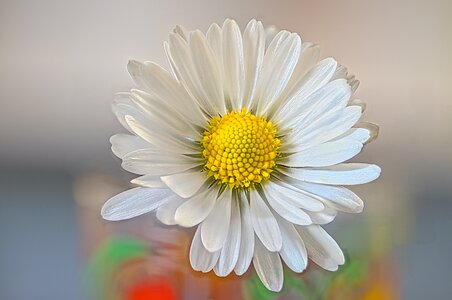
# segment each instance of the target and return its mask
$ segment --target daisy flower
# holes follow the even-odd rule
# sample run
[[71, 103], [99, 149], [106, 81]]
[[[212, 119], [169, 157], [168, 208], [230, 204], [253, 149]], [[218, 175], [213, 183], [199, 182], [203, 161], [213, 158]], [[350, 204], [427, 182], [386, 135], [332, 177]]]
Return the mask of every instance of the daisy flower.
[[130, 134], [118, 134], [111, 137], [112, 150], [122, 161], [123, 169], [141, 176], [131, 181], [138, 186], [113, 197], [104, 204], [101, 214], [105, 219], [113, 221], [128, 219], [156, 210], [157, 218], [165, 224], [196, 228], [189, 255], [193, 269], [204, 272], [214, 271], [218, 276], [226, 276], [234, 271], [238, 275], [244, 274], [252, 263], [263, 284], [272, 291], [280, 291], [283, 284], [283, 261], [293, 272], [302, 272], [308, 264], [308, 258], [324, 269], [333, 271], [344, 263], [344, 256], [336, 241], [320, 226], [332, 221], [338, 212], [357, 213], [363, 210], [363, 200], [343, 186], [362, 184], [375, 180], [380, 175], [380, 168], [372, 164], [345, 162], [361, 152], [363, 145], [377, 137], [379, 127], [371, 123], [358, 123], [365, 106], [363, 102], [351, 99], [359, 82], [332, 58], [319, 59], [319, 47], [309, 42], [303, 42], [298, 34], [287, 31], [266, 32], [261, 22], [252, 19], [242, 33], [235, 21], [227, 19], [222, 26], [213, 23], [205, 34], [198, 30], [189, 32], [178, 25], [163, 45], [170, 67], [169, 71], [152, 62], [129, 61], [128, 69], [137, 86], [129, 92], [118, 94], [113, 105], [114, 113]]

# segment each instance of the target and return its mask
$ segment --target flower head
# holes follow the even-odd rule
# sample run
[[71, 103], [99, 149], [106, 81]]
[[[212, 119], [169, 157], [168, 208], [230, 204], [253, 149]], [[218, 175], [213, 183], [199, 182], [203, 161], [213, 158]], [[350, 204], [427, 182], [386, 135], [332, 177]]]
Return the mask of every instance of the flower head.
[[242, 276], [252, 262], [261, 280], [269, 290], [280, 291], [284, 277], [281, 259], [295, 272], [302, 272], [310, 259], [323, 268], [332, 271], [344, 262], [343, 252], [321, 225], [331, 222], [339, 211], [354, 213], [362, 211], [364, 203], [357, 195], [342, 186], [367, 183], [378, 178], [381, 169], [376, 165], [345, 162], [359, 153], [364, 145], [378, 135], [378, 126], [371, 123], [357, 123], [365, 107], [362, 101], [350, 99], [359, 82], [331, 57], [319, 61], [319, 49], [316, 45], [302, 41], [298, 35], [284, 30], [267, 36], [261, 21], [251, 20], [242, 33], [234, 20], [227, 19], [221, 27], [216, 24], [211, 25], [206, 35], [199, 31], [189, 32], [177, 26], [164, 45], [170, 66], [170, 72], [154, 63], [129, 61], [128, 69], [138, 87], [127, 93], [119, 93], [112, 107], [120, 122], [132, 134], [116, 134], [111, 139], [113, 152], [122, 160], [123, 169], [142, 176], [131, 181], [139, 186], [115, 196], [105, 203], [101, 215], [108, 220], [123, 220], [156, 210], [158, 219], [165, 224], [187, 227], [197, 226], [190, 250], [190, 263], [195, 270], [206, 272], [213, 270], [219, 276], [225, 276], [233, 272]]

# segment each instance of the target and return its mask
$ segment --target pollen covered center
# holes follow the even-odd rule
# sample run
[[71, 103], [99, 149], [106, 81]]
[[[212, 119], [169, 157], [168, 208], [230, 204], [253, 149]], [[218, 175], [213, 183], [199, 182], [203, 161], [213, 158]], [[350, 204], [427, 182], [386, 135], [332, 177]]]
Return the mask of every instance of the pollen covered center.
[[205, 159], [204, 171], [206, 171], [208, 176], [212, 176], [219, 182], [223, 184], [228, 184], [230, 188], [247, 188], [268, 179], [272, 171], [276, 164], [275, 160], [277, 156], [280, 144], [280, 140], [276, 136], [276, 131], [273, 126], [272, 122], [268, 122], [264, 117], [257, 117], [244, 109], [239, 112], [233, 111], [221, 117], [216, 116], [211, 119], [208, 129], [204, 132], [202, 142], [202, 154]]

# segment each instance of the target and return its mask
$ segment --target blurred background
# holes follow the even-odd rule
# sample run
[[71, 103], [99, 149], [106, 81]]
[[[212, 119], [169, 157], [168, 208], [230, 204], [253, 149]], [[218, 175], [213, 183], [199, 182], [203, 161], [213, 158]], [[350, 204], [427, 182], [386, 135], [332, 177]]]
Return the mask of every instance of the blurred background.
[[[450, 297], [452, 229], [452, 2], [448, 0], [352, 1], [271, 1], [263, 0], [120, 1], [0, 0], [0, 300], [43, 299], [241, 299], [318, 299], [446, 299]], [[110, 106], [114, 93], [133, 87], [125, 66], [129, 59], [152, 60], [167, 66], [162, 45], [169, 31], [177, 24], [205, 31], [212, 22], [222, 23], [226, 17], [235, 18], [242, 27], [252, 18], [299, 33], [304, 40], [320, 44], [323, 57], [334, 56], [362, 81], [356, 96], [368, 103], [364, 119], [379, 123], [381, 127], [380, 139], [368, 145], [356, 160], [377, 163], [383, 168], [382, 176], [374, 183], [352, 189], [365, 199], [366, 207], [362, 215], [340, 215], [333, 224], [326, 227], [346, 252], [347, 264], [334, 274], [311, 267], [299, 277], [287, 271], [284, 292], [279, 295], [266, 292], [251, 271], [241, 281], [234, 277], [219, 281], [213, 276], [191, 272], [187, 262], [190, 233], [156, 225], [152, 216], [144, 216], [131, 221], [112, 224], [100, 220], [99, 208], [108, 197], [126, 188], [130, 175], [121, 170], [119, 161], [111, 153], [108, 139], [113, 133], [124, 132], [111, 111]]]

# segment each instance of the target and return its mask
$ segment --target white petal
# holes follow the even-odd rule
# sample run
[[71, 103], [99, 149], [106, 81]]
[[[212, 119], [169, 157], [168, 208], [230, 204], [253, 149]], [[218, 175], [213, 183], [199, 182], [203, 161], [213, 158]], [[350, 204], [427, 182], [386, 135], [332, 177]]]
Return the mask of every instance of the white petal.
[[115, 98], [112, 104], [112, 110], [115, 115], [122, 126], [130, 132], [134, 133], [126, 121], [126, 116], [132, 116], [136, 119], [143, 120], [147, 119], [143, 113], [139, 111], [135, 104], [130, 101], [129, 96], [130, 98], [130, 93], [118, 93]]
[[202, 222], [209, 215], [213, 208], [216, 202], [218, 194], [218, 188], [215, 186], [205, 191], [198, 194], [189, 199], [186, 199], [184, 203], [176, 210], [175, 219], [178, 225], [185, 227], [191, 227], [196, 225]]
[[[206, 39], [211, 49], [216, 61], [218, 65], [219, 75], [219, 80], [222, 82], [223, 92], [224, 95], [224, 84], [225, 80], [223, 60], [223, 37], [222, 28], [218, 24], [214, 23], [209, 27], [206, 35]], [[223, 102], [223, 106], [226, 107], [227, 103], [225, 103], [224, 98], [216, 100]]]
[[[283, 218], [295, 224], [302, 225], [306, 225], [313, 224], [309, 216], [306, 212], [292, 204], [288, 201], [285, 201], [285, 198], [276, 196], [275, 193], [271, 193], [268, 189], [266, 195], [262, 195], [263, 199], [265, 197], [268, 202], [275, 211]], [[267, 183], [264, 187], [265, 190], [268, 185]]]
[[184, 87], [193, 97], [201, 107], [205, 111], [212, 116], [216, 113], [211, 101], [208, 96], [198, 75], [195, 68], [190, 48], [186, 41], [178, 35], [174, 34], [170, 34], [169, 43], [168, 42], [167, 53], [168, 59], [171, 64], [174, 71], [178, 77], [179, 80]]
[[201, 164], [196, 159], [168, 152], [166, 153], [152, 149], [142, 149], [131, 152], [124, 157], [123, 158], [122, 167], [128, 171], [137, 174], [145, 174], [151, 176], [161, 176], [174, 173], [182, 172]]
[[188, 198], [194, 195], [201, 187], [205, 183], [208, 178], [205, 174], [198, 170], [188, 170], [188, 171], [176, 174], [161, 177], [161, 180], [173, 191], [180, 196], [184, 198]]
[[[125, 159], [121, 165], [123, 169], [129, 172], [140, 175], [146, 175], [150, 176], [146, 179], [153, 178], [163, 176], [167, 176], [170, 174], [178, 174], [186, 171], [191, 169], [195, 165], [191, 164], [185, 164], [168, 162], [164, 162], [156, 164], [143, 164], [139, 161], [129, 160], [126, 155]], [[136, 179], [133, 183], [145, 186], [153, 187], [159, 181], [153, 180], [148, 183], [141, 184], [140, 179]]]
[[306, 191], [320, 196], [326, 204], [338, 210], [350, 213], [358, 213], [363, 210], [364, 204], [362, 200], [354, 193], [348, 189], [343, 187], [330, 186], [321, 184], [310, 183], [306, 182], [295, 182], [294, 185], [299, 188]]
[[149, 62], [143, 63], [135, 61], [130, 61], [129, 64], [138, 65], [141, 73], [141, 80], [144, 82], [145, 86], [144, 90], [149, 92], [156, 96], [156, 101], [160, 101], [160, 103], [168, 103], [172, 108], [186, 119], [199, 126], [203, 126], [206, 120], [193, 99], [177, 81], [174, 77], [163, 68], [155, 63]]
[[249, 204], [248, 201], [243, 194], [240, 193], [238, 198], [240, 206], [241, 220], [241, 237], [239, 257], [236, 265], [234, 269], [235, 273], [240, 276], [245, 273], [248, 269], [252, 259], [254, 251], [254, 230], [252, 224]]
[[300, 99], [304, 99], [323, 86], [329, 82], [337, 66], [337, 62], [332, 58], [326, 58], [318, 63], [315, 67], [306, 74], [301, 81], [297, 84], [298, 88], [294, 88], [293, 92], [291, 94], [284, 103], [283, 103], [275, 116], [275, 120], [278, 120], [282, 123], [287, 122], [293, 119], [297, 115], [297, 111], [294, 111], [294, 107], [298, 107]]
[[194, 157], [166, 151], [161, 151], [160, 149], [152, 148], [146, 148], [144, 149], [138, 149], [129, 153], [123, 157], [123, 160], [129, 160], [127, 159], [138, 161], [144, 164], [148, 163], [152, 164], [167, 163], [165, 162], [172, 163], [189, 164], [194, 165], [198, 165], [202, 164], [202, 160], [198, 158]]
[[279, 292], [282, 288], [283, 284], [283, 270], [279, 254], [276, 252], [271, 252], [266, 249], [258, 239], [256, 239], [255, 250], [253, 260], [253, 264], [256, 271], [259, 277], [266, 288], [270, 290], [275, 292]]
[[[207, 41], [209, 44], [215, 56], [217, 61], [219, 62], [223, 62], [223, 43], [222, 30], [218, 24], [214, 23], [209, 27], [209, 28], [206, 35], [207, 37]], [[223, 74], [223, 64], [221, 63], [219, 65], [220, 69], [220, 73]]]
[[204, 245], [207, 250], [211, 252], [214, 252], [222, 248], [227, 236], [229, 228], [231, 216], [231, 202], [232, 196], [231, 189], [226, 188], [224, 192], [219, 196], [212, 211], [211, 212], [201, 225], [201, 238]]
[[230, 103], [232, 105], [231, 109], [239, 110], [241, 109], [242, 97], [242, 88], [245, 76], [244, 63], [243, 44], [240, 29], [234, 20], [226, 19], [223, 25], [223, 51], [222, 49], [223, 57], [224, 79], [225, 83], [224, 88], [226, 103]]
[[324, 210], [320, 212], [307, 212], [310, 216], [313, 223], [313, 224], [317, 224], [322, 225], [327, 224], [333, 221], [337, 215], [337, 211], [335, 209], [331, 208], [327, 205]]
[[166, 188], [167, 186], [161, 181], [160, 176], [150, 175], [144, 175], [131, 180], [131, 183], [145, 187], [154, 188]]
[[[265, 55], [262, 68], [262, 73], [258, 85], [258, 97], [259, 99], [256, 113], [259, 114], [265, 113], [271, 105], [280, 95], [286, 86], [290, 79], [297, 63], [301, 49], [301, 39], [297, 34], [293, 33], [287, 35], [281, 32], [275, 38], [270, 45]], [[281, 39], [278, 38], [279, 35]]]
[[277, 222], [275, 218], [266, 204], [257, 191], [251, 189], [250, 194], [250, 210], [253, 227], [257, 235], [262, 242], [269, 251], [280, 251], [282, 244], [282, 240], [280, 231]]
[[330, 141], [349, 140], [351, 140], [359, 142], [363, 144], [367, 142], [371, 137], [371, 133], [368, 129], [362, 128], [352, 128], [348, 130], [343, 134], [337, 137]]
[[293, 167], [321, 167], [334, 165], [348, 160], [357, 155], [361, 151], [363, 144], [359, 142], [351, 140], [338, 140], [317, 145], [293, 154], [282, 159], [279, 163], [286, 166]]
[[145, 87], [146, 84], [145, 83], [143, 79], [142, 69], [142, 65], [140, 62], [133, 60], [129, 60], [127, 67], [129, 73], [133, 80], [137, 85], [139, 87]]
[[320, 54], [320, 46], [307, 42], [302, 43], [302, 47], [298, 61], [292, 77], [286, 88], [287, 92], [292, 92], [299, 89], [299, 83], [308, 72], [317, 64]]
[[124, 134], [115, 134], [110, 138], [110, 142], [112, 146], [111, 148], [113, 153], [118, 157], [122, 159], [125, 155], [129, 153], [139, 149], [143, 149], [153, 147], [149, 143], [139, 137], [134, 135]]
[[170, 225], [176, 225], [175, 214], [178, 207], [184, 203], [187, 200], [176, 195], [173, 195], [168, 198], [168, 200], [157, 209], [156, 216], [163, 224]]
[[144, 120], [139, 120], [131, 116], [127, 115], [125, 119], [127, 123], [134, 133], [153, 145], [157, 146], [168, 151], [184, 154], [198, 154], [200, 150], [196, 148], [196, 144], [180, 138], [169, 133], [164, 126], [164, 125], [149, 119], [144, 122]]
[[104, 219], [111, 221], [116, 221], [128, 219], [147, 213], [157, 208], [168, 199], [167, 198], [173, 193], [168, 189], [162, 189], [142, 188], [138, 187], [123, 192], [109, 199], [102, 207], [101, 214]]
[[320, 51], [319, 46], [311, 44], [313, 43], [304, 42], [302, 45], [298, 62], [293, 73], [289, 82], [286, 86], [284, 90], [276, 101], [272, 105], [269, 109], [269, 111], [279, 111], [278, 106], [279, 107], [289, 99], [295, 96], [293, 94], [298, 92], [300, 83], [308, 72], [317, 64], [320, 55]]
[[310, 169], [306, 168], [301, 168], [281, 169], [282, 172], [298, 180], [316, 183], [336, 185], [354, 185], [368, 183], [378, 178], [380, 174], [381, 170], [377, 165], [360, 163], [345, 163], [323, 168]]
[[279, 217], [278, 222], [281, 230], [281, 234], [283, 239], [282, 247], [280, 253], [281, 257], [289, 268], [295, 272], [300, 273], [306, 269], [308, 260], [307, 259], [307, 251], [303, 241], [293, 225]]
[[361, 122], [357, 124], [356, 127], [362, 128], [368, 130], [370, 134], [370, 138], [364, 142], [366, 143], [366, 144], [371, 142], [377, 138], [379, 133], [379, 127], [377, 124], [369, 122]]
[[210, 271], [215, 265], [217, 261], [221, 251], [211, 252], [207, 251], [204, 246], [201, 240], [201, 228], [199, 225], [194, 236], [192, 242], [190, 249], [190, 262], [193, 269], [197, 271], [201, 271], [205, 273]]
[[189, 137], [192, 141], [200, 138], [200, 134], [196, 128], [187, 118], [187, 117], [177, 112], [177, 111], [171, 103], [159, 100], [158, 96], [136, 89], [132, 89], [130, 93], [130, 99], [142, 113], [147, 115], [150, 119], [154, 120], [160, 124], [164, 124], [167, 130], [173, 134], [185, 138]]
[[223, 87], [219, 64], [214, 53], [208, 44], [203, 34], [198, 30], [190, 33], [189, 44], [191, 55], [196, 73], [199, 80], [202, 84], [202, 88], [204, 92], [205, 98], [209, 100], [213, 108], [218, 114], [226, 114], [226, 108], [224, 104]]
[[264, 189], [268, 192], [265, 193], [270, 197], [270, 195], [285, 205], [295, 206], [296, 207], [301, 208], [307, 211], [312, 211], [316, 212], [321, 211], [325, 208], [321, 201], [310, 194], [303, 191], [290, 186], [288, 186], [279, 181], [273, 180], [268, 182], [264, 185]]
[[252, 19], [248, 24], [244, 32], [243, 37], [244, 60], [245, 72], [245, 78], [242, 99], [242, 106], [249, 110], [251, 103], [255, 96], [257, 83], [262, 66], [265, 48], [265, 32], [262, 23]]
[[235, 196], [232, 200], [231, 214], [231, 218], [228, 235], [224, 245], [221, 252], [218, 262], [214, 269], [216, 275], [222, 277], [226, 276], [231, 273], [235, 266], [238, 260], [240, 247], [241, 235], [241, 221], [239, 205], [238, 200]]
[[353, 106], [349, 106], [339, 111], [333, 111], [328, 113], [311, 124], [294, 134], [290, 136], [291, 144], [292, 148], [290, 152], [294, 152], [311, 147], [333, 139], [344, 133], [352, 127], [358, 121], [361, 116], [361, 111], [359, 107]]
[[336, 242], [321, 226], [317, 225], [313, 225], [309, 226], [297, 226], [297, 230], [305, 243], [308, 253], [309, 257], [317, 264], [321, 267], [325, 269], [330, 271], [334, 271], [338, 269], [338, 266], [344, 264], [345, 260], [344, 256], [341, 249]]
[[344, 79], [338, 79], [327, 84], [310, 95], [306, 98], [300, 98], [299, 105], [290, 112], [295, 116], [291, 119], [285, 119], [288, 121], [283, 125], [288, 127], [305, 128], [314, 121], [325, 115], [327, 113], [340, 110], [346, 106], [351, 95], [350, 87]]

